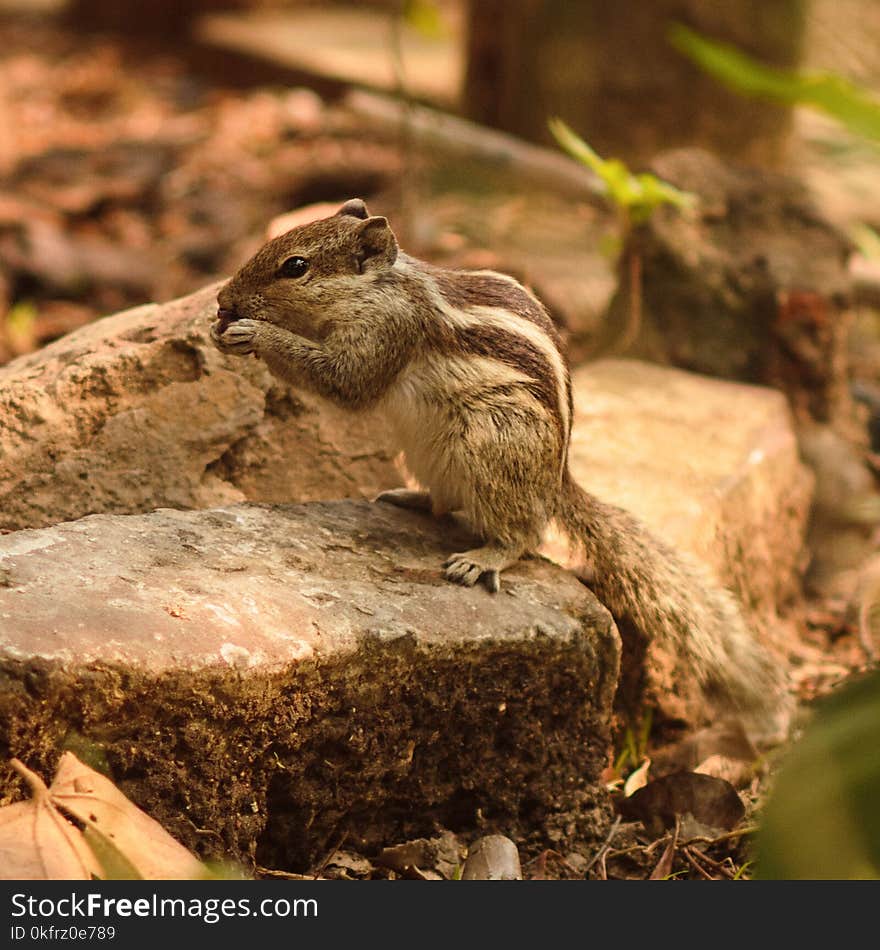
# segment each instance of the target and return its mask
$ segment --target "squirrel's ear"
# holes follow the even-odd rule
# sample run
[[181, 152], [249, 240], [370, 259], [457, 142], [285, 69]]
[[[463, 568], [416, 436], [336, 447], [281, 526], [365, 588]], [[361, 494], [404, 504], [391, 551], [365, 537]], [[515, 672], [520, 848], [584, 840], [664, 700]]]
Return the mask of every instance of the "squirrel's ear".
[[336, 214], [336, 216], [351, 216], [365, 220], [369, 217], [369, 213], [363, 200], [359, 198], [355, 198], [346, 201]]
[[380, 264], [390, 266], [395, 262], [398, 252], [398, 246], [396, 238], [385, 217], [374, 216], [368, 218], [359, 226], [358, 233], [359, 252], [357, 256], [362, 270]]

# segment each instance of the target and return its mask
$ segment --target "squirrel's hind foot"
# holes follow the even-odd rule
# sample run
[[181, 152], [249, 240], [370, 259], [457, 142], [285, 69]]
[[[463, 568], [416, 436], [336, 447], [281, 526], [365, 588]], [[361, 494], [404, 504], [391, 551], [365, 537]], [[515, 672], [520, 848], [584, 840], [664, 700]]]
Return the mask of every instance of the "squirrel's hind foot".
[[490, 593], [497, 593], [500, 589], [500, 572], [520, 559], [522, 551], [490, 545], [460, 553], [452, 554], [444, 563], [444, 572], [447, 579], [464, 586], [471, 587], [481, 580]]

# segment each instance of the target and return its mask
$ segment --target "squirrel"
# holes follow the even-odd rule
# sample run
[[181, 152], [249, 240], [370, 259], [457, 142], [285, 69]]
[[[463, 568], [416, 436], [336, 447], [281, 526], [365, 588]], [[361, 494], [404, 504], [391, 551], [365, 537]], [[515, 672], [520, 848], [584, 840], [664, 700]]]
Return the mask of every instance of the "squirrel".
[[402, 253], [386, 217], [371, 215], [362, 199], [351, 199], [333, 216], [294, 228], [264, 245], [219, 291], [217, 317], [211, 328], [211, 340], [223, 353], [260, 357], [275, 377], [353, 410], [377, 407], [389, 421], [412, 474], [425, 491], [398, 489], [382, 492], [375, 500], [439, 515], [459, 511], [484, 543], [478, 548], [450, 555], [443, 565], [447, 579], [469, 587], [480, 581], [492, 592], [499, 591], [501, 572], [538, 546], [549, 522], [557, 523], [592, 567], [591, 589], [617, 620], [627, 619], [646, 637], [660, 639], [686, 664], [715, 705], [751, 713], [778, 711], [785, 690], [781, 670], [751, 635], [732, 595], [712, 582], [701, 567], [660, 540], [630, 514], [587, 493], [573, 479], [567, 462], [573, 410], [570, 374], [557, 329], [540, 300], [512, 277], [491, 271], [459, 271], [429, 264]]

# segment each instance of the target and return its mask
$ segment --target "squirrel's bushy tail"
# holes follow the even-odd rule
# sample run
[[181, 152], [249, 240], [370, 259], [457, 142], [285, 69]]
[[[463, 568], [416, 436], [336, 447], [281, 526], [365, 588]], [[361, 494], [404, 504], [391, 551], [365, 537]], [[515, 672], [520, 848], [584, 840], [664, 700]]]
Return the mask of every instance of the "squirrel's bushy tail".
[[701, 567], [665, 544], [630, 514], [587, 493], [566, 472], [556, 519], [595, 570], [589, 584], [598, 598], [618, 620], [627, 619], [649, 640], [658, 640], [691, 670], [707, 696], [719, 706], [759, 715], [779, 714], [788, 701], [784, 672], [749, 631], [733, 596], [717, 585]]

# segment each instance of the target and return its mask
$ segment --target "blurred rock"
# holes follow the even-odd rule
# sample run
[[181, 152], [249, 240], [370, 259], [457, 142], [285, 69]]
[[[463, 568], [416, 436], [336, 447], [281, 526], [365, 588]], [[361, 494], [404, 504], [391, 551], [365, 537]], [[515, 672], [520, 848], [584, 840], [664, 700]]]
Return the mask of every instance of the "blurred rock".
[[0, 530], [40, 526], [96, 512], [133, 513], [160, 507], [198, 508], [235, 501], [295, 502], [319, 498], [372, 496], [382, 489], [402, 483], [389, 453], [382, 448], [383, 429], [368, 418], [304, 400], [276, 384], [259, 361], [225, 358], [210, 343], [206, 335], [216, 308], [217, 284], [170, 304], [144, 306], [91, 323], [41, 350], [0, 367]]
[[643, 280], [642, 320], [632, 328], [626, 280], [609, 310], [608, 346], [634, 330], [636, 340], [626, 353], [718, 376], [774, 386], [785, 391], [799, 421], [816, 420], [845, 430], [852, 425], [852, 402], [849, 392], [846, 345], [851, 316], [852, 277], [847, 266], [852, 244], [814, 205], [804, 186], [792, 177], [729, 164], [697, 148], [666, 152], [653, 162], [653, 170], [663, 179], [698, 196], [697, 207], [686, 214], [664, 207], [633, 234], [632, 247], [641, 256]]
[[[770, 389], [716, 380], [695, 374], [631, 360], [603, 360], [576, 370], [573, 375], [575, 415], [570, 457], [575, 478], [592, 493], [633, 513], [668, 543], [705, 563], [720, 582], [736, 593], [759, 638], [783, 651], [793, 631], [784, 616], [798, 601], [806, 559], [804, 539], [812, 495], [812, 476], [800, 460], [790, 412], [783, 395]], [[671, 661], [653, 648], [646, 668], [670, 715], [688, 717], [681, 701], [689, 694], [688, 683], [678, 682], [673, 691], [669, 669]], [[702, 703], [695, 697], [691, 713]], [[550, 555], [562, 553], [557, 545]]]

